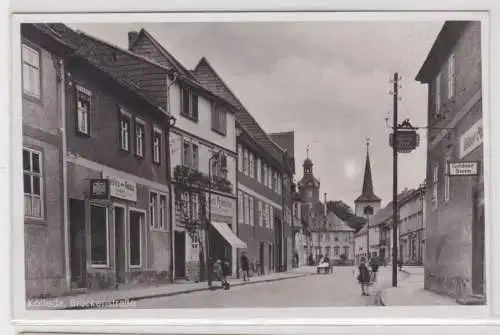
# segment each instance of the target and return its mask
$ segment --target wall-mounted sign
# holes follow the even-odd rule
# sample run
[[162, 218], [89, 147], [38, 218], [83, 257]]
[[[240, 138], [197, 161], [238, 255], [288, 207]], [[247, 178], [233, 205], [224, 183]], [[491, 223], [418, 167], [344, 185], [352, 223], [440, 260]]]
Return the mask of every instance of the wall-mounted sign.
[[475, 149], [483, 143], [483, 130], [482, 119], [481, 119], [471, 126], [471, 128], [460, 137], [460, 150], [459, 157], [460, 159], [464, 157]]
[[135, 182], [128, 181], [106, 173], [103, 173], [103, 178], [108, 179], [109, 181], [109, 190], [110, 196], [135, 202], [137, 201], [137, 187]]
[[476, 162], [449, 162], [448, 165], [449, 176], [474, 176], [478, 175], [479, 169], [479, 164], [476, 160]]
[[[234, 216], [234, 210], [233, 212], [234, 204], [235, 200], [234, 199], [214, 194], [212, 194], [211, 197], [212, 204], [211, 209], [212, 214], [216, 214], [224, 216]], [[207, 206], [208, 204], [208, 194], [206, 194], [207, 200]], [[208, 207], [207, 209], [207, 214], [208, 212]]]
[[107, 179], [91, 179], [90, 182], [90, 195], [91, 199], [108, 199], [109, 197], [109, 180]]
[[[402, 153], [406, 153], [410, 152], [418, 147], [420, 140], [419, 134], [414, 130], [398, 130], [397, 135], [396, 148], [398, 152]], [[389, 134], [389, 143], [392, 148], [394, 145], [394, 141], [393, 134]]]

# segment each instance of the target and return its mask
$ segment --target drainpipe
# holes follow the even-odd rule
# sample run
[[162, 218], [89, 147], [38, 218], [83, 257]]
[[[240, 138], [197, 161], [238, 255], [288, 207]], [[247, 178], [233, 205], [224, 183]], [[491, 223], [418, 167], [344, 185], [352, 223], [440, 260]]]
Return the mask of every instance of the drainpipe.
[[67, 158], [66, 126], [66, 80], [64, 63], [63, 59], [59, 59], [60, 73], [60, 94], [61, 116], [62, 155], [63, 185], [63, 203], [64, 237], [65, 259], [65, 267], [66, 283], [69, 291], [71, 288], [70, 249], [69, 241], [70, 237], [69, 230], [68, 203]]
[[170, 146], [170, 129], [175, 126], [175, 118], [171, 117], [170, 98], [170, 89], [173, 84], [177, 81], [177, 74], [175, 71], [173, 74], [173, 79], [169, 84], [168, 74], [166, 79], [167, 85], [166, 93], [167, 95], [167, 113], [166, 142], [166, 151], [167, 155], [166, 159], [167, 171], [167, 182], [169, 187], [170, 195], [170, 210], [169, 216], [170, 222], [169, 226], [170, 234], [170, 266], [171, 282], [173, 283], [175, 280], [175, 260], [174, 249], [175, 238], [174, 223], [175, 199], [175, 195], [173, 191], [172, 183], [172, 179]]

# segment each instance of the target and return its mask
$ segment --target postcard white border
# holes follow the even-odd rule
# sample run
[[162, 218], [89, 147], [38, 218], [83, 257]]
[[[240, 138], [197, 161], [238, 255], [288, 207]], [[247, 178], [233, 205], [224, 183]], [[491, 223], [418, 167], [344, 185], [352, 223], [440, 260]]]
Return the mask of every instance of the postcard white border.
[[[81, 326], [85, 326], [86, 331], [102, 331], [102, 326], [107, 325], [106, 332], [145, 330], [149, 332], [169, 326], [168, 332], [213, 331], [217, 328], [224, 332], [264, 332], [292, 329], [296, 332], [299, 325], [405, 325], [474, 325], [499, 324], [491, 315], [500, 313], [499, 289], [491, 284], [500, 281], [498, 258], [499, 245], [493, 243], [492, 233], [500, 237], [500, 228], [490, 223], [499, 221], [499, 215], [491, 211], [497, 202], [492, 184], [499, 185], [498, 166], [499, 133], [490, 129], [499, 129], [499, 117], [487, 111], [499, 109], [498, 101], [491, 101], [491, 110], [489, 104], [489, 87], [500, 87], [496, 82], [498, 77], [488, 74], [499, 73], [496, 62], [488, 66], [490, 59], [500, 59], [498, 44], [499, 39], [491, 35], [491, 55], [488, 55], [489, 24], [500, 32], [500, 24], [491, 11], [489, 19], [482, 13], [355, 13], [238, 13], [143, 14], [39, 15], [31, 19], [27, 16], [16, 17], [12, 22], [25, 21], [82, 22], [96, 21], [105, 22], [148, 22], [168, 19], [175, 21], [231, 21], [240, 20], [263, 21], [291, 21], [308, 18], [314, 20], [411, 20], [476, 19], [480, 17], [483, 22], [483, 102], [485, 126], [485, 138], [490, 137], [490, 141], [485, 140], [485, 160], [490, 168], [485, 171], [485, 184], [488, 179], [491, 188], [485, 188], [486, 216], [487, 274], [489, 306], [478, 307], [372, 308], [349, 307], [335, 308], [282, 309], [166, 310], [72, 311], [26, 311], [24, 300], [24, 269], [19, 266], [13, 267], [12, 293], [17, 302], [10, 316], [15, 317], [19, 330], [41, 330], [39, 326], [46, 325], [50, 331], [82, 331]], [[377, 1], [374, 8], [374, 1], [336, 3], [334, 8], [325, 1], [311, 1], [298, 5], [297, 1], [282, 1], [282, 5], [255, 0], [242, 9], [334, 9], [401, 9], [402, 3], [395, 1]], [[466, 9], [491, 9], [495, 1], [439, 1], [405, 2], [405, 9]], [[10, 227], [5, 227], [2, 260], [11, 253], [13, 257], [12, 264], [24, 264], [23, 224], [14, 224], [14, 243], [9, 243]], [[83, 4], [50, 0], [39, 4], [32, 0], [18, 0], [13, 5], [13, 10], [23, 9], [33, 11], [73, 10]], [[7, 63], [6, 71], [12, 69], [12, 80], [7, 87], [12, 87], [12, 111], [20, 111], [21, 98], [19, 80], [20, 58], [12, 53], [13, 66]], [[108, 2], [89, 0], [85, 2], [86, 8], [134, 10], [157, 8], [146, 2], [121, 1], [110, 7]], [[21, 197], [17, 193], [9, 207], [10, 194], [6, 194], [2, 205], [3, 213], [12, 213], [13, 222], [24, 222], [19, 215], [22, 206]], [[13, 112], [9, 116], [13, 116], [12, 148], [17, 150], [22, 144], [20, 113]], [[11, 176], [3, 172], [21, 171], [18, 154], [16, 166], [8, 166], [6, 154], [2, 158], [2, 185], [10, 184]], [[163, 5], [163, 10], [206, 9], [207, 5], [192, 7], [192, 1], [188, 4], [175, 1]], [[12, 48], [19, 50], [19, 31], [11, 26]], [[211, 4], [212, 9], [238, 9], [236, 5], [225, 2], [223, 7]], [[7, 137], [0, 145], [5, 145], [8, 153], [11, 148]], [[19, 182], [22, 176], [18, 172], [13, 182]], [[2, 136], [10, 133], [2, 130]], [[4, 121], [1, 127], [8, 127]], [[374, 328], [369, 328], [372, 335]], [[486, 155], [491, 151], [492, 157]]]

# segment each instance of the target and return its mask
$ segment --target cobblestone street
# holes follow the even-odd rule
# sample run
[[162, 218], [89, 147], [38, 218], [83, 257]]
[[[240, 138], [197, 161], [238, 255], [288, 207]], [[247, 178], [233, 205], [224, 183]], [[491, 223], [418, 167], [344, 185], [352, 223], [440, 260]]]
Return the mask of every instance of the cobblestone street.
[[332, 274], [326, 275], [313, 273], [309, 276], [281, 281], [234, 287], [229, 290], [204, 291], [170, 297], [147, 299], [136, 301], [134, 305], [138, 308], [236, 308], [240, 307], [251, 308], [260, 307], [264, 308], [273, 307], [357, 306], [376, 306], [377, 292], [391, 286], [391, 280], [389, 267], [381, 270], [378, 283], [371, 290], [371, 296], [362, 296], [360, 288], [353, 275], [354, 267], [337, 267]]

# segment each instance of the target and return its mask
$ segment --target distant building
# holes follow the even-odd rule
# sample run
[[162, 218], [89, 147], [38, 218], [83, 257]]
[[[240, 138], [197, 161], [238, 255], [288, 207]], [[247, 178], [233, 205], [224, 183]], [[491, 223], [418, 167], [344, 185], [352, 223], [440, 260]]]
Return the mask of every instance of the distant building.
[[374, 191], [370, 160], [369, 151], [369, 146], [367, 142], [366, 160], [364, 174], [362, 189], [362, 193], [355, 201], [355, 215], [361, 217], [366, 217], [365, 210], [367, 207], [371, 207], [372, 211], [371, 215], [375, 215], [380, 209], [381, 205], [381, 199], [375, 195]]
[[350, 226], [335, 215], [335, 213], [327, 211], [327, 207], [326, 192], [323, 204], [319, 199], [319, 194], [320, 182], [315, 177], [313, 173], [313, 163], [308, 154], [303, 164], [303, 178], [298, 182], [300, 195], [304, 205], [301, 207], [301, 211], [308, 216], [308, 231], [310, 238], [308, 245], [308, 257], [311, 256], [315, 262], [318, 262], [321, 256], [327, 256], [333, 261], [337, 263], [343, 262], [351, 265], [354, 261], [354, 237], [355, 231]]
[[[433, 291], [445, 293], [455, 297], [467, 299], [473, 294], [479, 296], [485, 295], [484, 224], [484, 163], [482, 94], [481, 47], [481, 23], [477, 21], [447, 21], [443, 26], [415, 80], [428, 85], [428, 132], [426, 192], [425, 200], [427, 232], [424, 265], [425, 263], [425, 287]], [[449, 162], [478, 162], [478, 176], [450, 176]]]
[[407, 193], [398, 203], [399, 207], [399, 243], [400, 247], [399, 255], [405, 264], [414, 265], [423, 265], [424, 254], [425, 234], [424, 206], [425, 192], [425, 186], [421, 186]]

